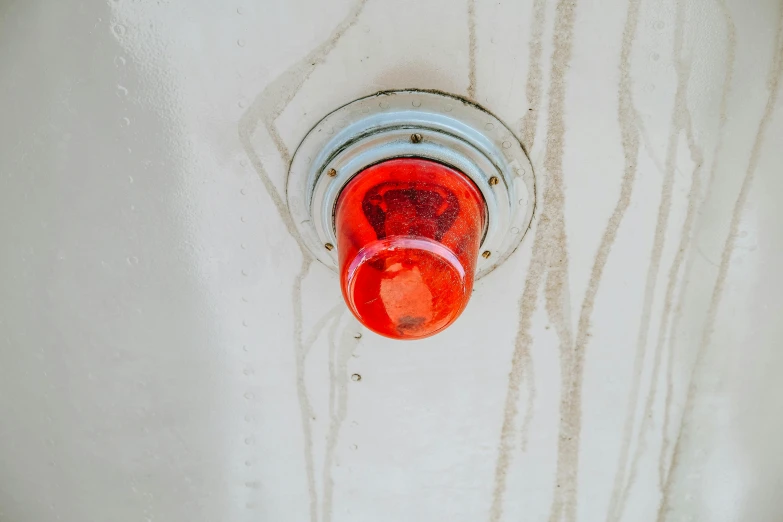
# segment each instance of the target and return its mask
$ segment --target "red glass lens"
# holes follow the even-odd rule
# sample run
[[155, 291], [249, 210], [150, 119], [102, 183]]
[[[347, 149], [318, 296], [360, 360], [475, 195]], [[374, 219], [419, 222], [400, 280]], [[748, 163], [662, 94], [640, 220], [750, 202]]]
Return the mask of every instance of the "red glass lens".
[[463, 173], [436, 162], [414, 158], [400, 158], [386, 161], [367, 168], [349, 182], [339, 196], [336, 207], [336, 226], [342, 293], [350, 309], [363, 324], [378, 334], [397, 339], [416, 339], [433, 335], [450, 325], [464, 310], [471, 294], [480, 243], [486, 220], [485, 202], [478, 188]]

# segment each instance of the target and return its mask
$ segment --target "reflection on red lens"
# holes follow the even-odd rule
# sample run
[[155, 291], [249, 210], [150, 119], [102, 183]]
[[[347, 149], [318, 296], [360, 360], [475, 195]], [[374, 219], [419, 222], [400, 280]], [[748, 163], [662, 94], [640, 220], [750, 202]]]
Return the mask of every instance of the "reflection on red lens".
[[386, 161], [365, 169], [349, 182], [340, 194], [336, 207], [336, 225], [342, 293], [353, 314], [366, 326], [378, 334], [397, 339], [416, 339], [433, 335], [451, 324], [464, 310], [471, 294], [479, 248], [486, 217], [484, 200], [478, 188], [462, 173], [437, 162], [414, 158], [400, 158]]

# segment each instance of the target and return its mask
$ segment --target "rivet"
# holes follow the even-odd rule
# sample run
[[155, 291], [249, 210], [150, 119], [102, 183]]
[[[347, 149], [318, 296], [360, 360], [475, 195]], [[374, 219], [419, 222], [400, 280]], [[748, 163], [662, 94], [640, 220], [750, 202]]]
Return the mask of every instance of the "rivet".
[[499, 182], [499, 181], [498, 177], [494, 176], [492, 176], [488, 181], [490, 186], [494, 186], [498, 184]]
[[423, 136], [419, 133], [415, 133], [411, 135], [410, 139], [412, 143], [419, 143], [423, 140]]
[[336, 169], [332, 168], [327, 171], [327, 175], [330, 177], [334, 177], [338, 174], [337, 173]]
[[491, 252], [489, 251], [485, 251], [482, 253], [482, 257], [486, 259], [487, 259], [491, 256]]
[[334, 249], [334, 245], [330, 243], [327, 243], [323, 246], [329, 251], [330, 251]]
[[351, 377], [352, 380], [357, 382], [361, 380], [361, 375], [357, 374], [353, 374]]

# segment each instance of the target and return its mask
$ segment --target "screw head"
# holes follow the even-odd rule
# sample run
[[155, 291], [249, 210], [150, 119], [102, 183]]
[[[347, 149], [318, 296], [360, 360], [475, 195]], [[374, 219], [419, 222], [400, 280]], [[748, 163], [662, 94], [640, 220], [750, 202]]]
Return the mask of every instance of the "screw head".
[[327, 175], [330, 177], [334, 177], [338, 174], [337, 173], [336, 169], [332, 168], [327, 171]]
[[330, 244], [332, 243], [327, 243], [323, 246], [329, 251], [330, 251], [334, 249], [334, 245]]
[[413, 143], [419, 143], [423, 140], [423, 136], [419, 133], [415, 133], [411, 135], [410, 140]]
[[494, 186], [498, 184], [499, 182], [499, 181], [498, 177], [494, 176], [492, 176], [488, 181], [490, 186]]
[[491, 252], [489, 251], [485, 251], [482, 253], [482, 257], [486, 259], [487, 259], [491, 256]]

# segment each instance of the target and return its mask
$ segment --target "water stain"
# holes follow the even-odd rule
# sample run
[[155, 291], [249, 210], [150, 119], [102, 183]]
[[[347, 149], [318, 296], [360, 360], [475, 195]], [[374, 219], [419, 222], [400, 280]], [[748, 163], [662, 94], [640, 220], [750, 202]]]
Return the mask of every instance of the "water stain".
[[[489, 520], [493, 522], [497, 522], [501, 519], [508, 472], [511, 462], [513, 443], [515, 436], [515, 421], [517, 416], [521, 385], [524, 377], [530, 383], [534, 383], [531, 366], [530, 348], [532, 344], [532, 337], [529, 332], [533, 315], [537, 306], [538, 293], [545, 274], [547, 258], [544, 248], [544, 237], [547, 233], [548, 219], [545, 223], [543, 215], [537, 228], [532, 249], [532, 256], [519, 308], [519, 321], [509, 376], [497, 461], [495, 471], [493, 496]], [[543, 204], [546, 210], [547, 206], [546, 199]], [[528, 410], [532, 409], [529, 403]]]
[[[664, 176], [653, 244], [646, 280], [642, 309], [642, 316], [638, 333], [633, 373], [633, 384], [627, 407], [623, 439], [612, 495], [610, 501], [607, 520], [620, 520], [631, 488], [635, 480], [639, 457], [644, 448], [645, 432], [648, 422], [646, 417], [642, 417], [642, 426], [639, 431], [640, 440], [631, 461], [630, 469], [627, 471], [636, 407], [640, 392], [642, 368], [647, 350], [647, 339], [649, 332], [653, 303], [670, 211], [680, 132], [683, 128], [683, 117], [688, 111], [686, 98], [689, 70], [682, 60], [682, 50], [684, 38], [684, 16], [685, 2], [679, 2], [677, 8], [673, 54], [677, 78], [677, 86], [671, 120]], [[660, 365], [660, 351], [656, 351], [653, 366], [653, 375], [650, 387], [654, 390]], [[648, 403], [653, 395], [651, 391], [647, 398]]]
[[322, 518], [323, 522], [331, 522], [333, 514], [333, 503], [334, 481], [331, 473], [334, 462], [334, 456], [339, 440], [340, 432], [347, 416], [348, 386], [348, 363], [355, 345], [355, 341], [351, 332], [355, 330], [356, 326], [355, 322], [351, 322], [348, 327], [343, 329], [338, 343], [336, 339], [339, 320], [335, 320], [329, 333], [329, 372], [330, 376], [329, 409], [330, 423], [324, 460]]
[[313, 261], [310, 257], [303, 257], [301, 266], [292, 286], [292, 297], [294, 309], [294, 343], [296, 366], [296, 385], [305, 446], [304, 451], [309, 499], [309, 505], [311, 521], [317, 521], [317, 508], [318, 500], [315, 482], [315, 477], [313, 457], [313, 442], [311, 420], [313, 416], [312, 406], [308, 398], [305, 381], [305, 365], [307, 352], [306, 345], [302, 342], [303, 328], [302, 283], [308, 273]]
[[549, 219], [547, 241], [544, 248], [548, 253], [547, 275], [544, 290], [547, 314], [560, 340], [561, 390], [561, 410], [555, 485], [549, 520], [553, 522], [560, 520], [574, 521], [576, 517], [578, 457], [581, 415], [581, 396], [570, 385], [574, 382], [575, 356], [569, 316], [568, 259], [564, 212], [565, 200], [562, 162], [565, 143], [565, 100], [566, 76], [571, 58], [574, 20], [577, 2], [573, 0], [560, 0], [556, 7], [554, 34], [554, 48], [551, 60], [551, 77], [549, 89], [548, 129], [543, 169], [548, 173], [548, 186], [544, 194], [544, 201], [547, 206], [544, 212]]
[[[337, 25], [328, 38], [299, 61], [290, 67], [268, 85], [256, 98], [240, 121], [240, 137], [254, 165], [261, 164], [251, 146], [250, 139], [259, 122], [263, 123], [286, 165], [290, 164], [291, 158], [290, 152], [277, 131], [275, 121], [294, 98], [304, 83], [335, 47], [344, 34], [355, 25], [368, 0], [359, 0], [351, 9], [344, 19]], [[269, 186], [273, 191], [277, 194], [273, 186]], [[284, 204], [283, 213], [287, 215]]]
[[637, 113], [635, 120], [637, 129], [641, 139], [641, 143], [646, 151], [647, 155], [654, 165], [657, 171], [662, 175], [664, 175], [666, 170], [663, 162], [657, 155], [655, 148], [652, 144], [650, 137], [641, 115]]
[[537, 396], [537, 390], [535, 384], [535, 371], [534, 362], [528, 350], [527, 355], [529, 356], [524, 364], [525, 370], [524, 378], [527, 385], [527, 399], [525, 413], [522, 424], [520, 428], [520, 448], [523, 453], [527, 451], [527, 447], [529, 439], [529, 434], [534, 416], [534, 409]]
[[[620, 75], [618, 87], [618, 118], [621, 134], [621, 142], [624, 154], [624, 171], [618, 200], [604, 232], [594, 262], [580, 314], [575, 345], [575, 359], [572, 406], [581, 403], [585, 354], [590, 336], [589, 330], [596, 297], [605, 266], [614, 243], [621, 223], [630, 202], [637, 173], [637, 167], [640, 145], [639, 131], [636, 125], [638, 113], [633, 103], [630, 58], [638, 27], [640, 0], [631, 0], [628, 6], [620, 53]], [[581, 430], [581, 416], [575, 421], [577, 430]], [[570, 414], [575, 417], [579, 414], [579, 410], [574, 409]], [[574, 476], [578, 470], [577, 464], [574, 464]], [[578, 448], [576, 448], [576, 458], [578, 458]]]
[[689, 421], [695, 406], [696, 385], [695, 372], [700, 367], [710, 343], [718, 311], [722, 297], [737, 237], [740, 221], [757, 168], [767, 130], [778, 99], [783, 68], [783, 10], [781, 10], [770, 73], [769, 87], [770, 93], [761, 118], [751, 151], [747, 169], [733, 210], [728, 232], [721, 258], [720, 266], [711, 298], [700, 343], [689, 381], [682, 422], [675, 441], [671, 463], [663, 488], [656, 522], [664, 522], [670, 508], [669, 504], [672, 491], [673, 479], [679, 466], [679, 460], [684, 438], [691, 427]]
[[467, 0], [468, 37], [469, 43], [469, 64], [468, 79], [467, 98], [476, 102], [476, 60], [477, 48], [476, 25], [476, 8], [475, 4], [476, 0]]
[[529, 60], [528, 73], [526, 84], [526, 94], [528, 106], [528, 110], [522, 118], [521, 127], [521, 141], [526, 151], [530, 153], [534, 144], [541, 102], [541, 87], [543, 78], [541, 61], [543, 49], [542, 41], [545, 24], [546, 0], [534, 0], [533, 9], [533, 15], [531, 21], [531, 35], [528, 47]]
[[[703, 155], [701, 148], [697, 145], [689, 111], [686, 106], [681, 115], [680, 121], [681, 127], [676, 132], [684, 131], [694, 169], [692, 175], [691, 187], [688, 194], [686, 214], [680, 234], [680, 241], [669, 273], [654, 358], [650, 388], [645, 404], [637, 449], [633, 457], [628, 480], [618, 508], [617, 520], [622, 515], [622, 511], [638, 472], [639, 461], [646, 445], [645, 436], [651, 424], [653, 415], [653, 407], [657, 394], [661, 360], [664, 356], [664, 345], [668, 338], [668, 348], [665, 355], [666, 361], [666, 392], [664, 400], [664, 411], [661, 432], [662, 443], [658, 461], [658, 476], [660, 489], [664, 489], [667, 455], [670, 444], [668, 436], [672, 404], [674, 363], [673, 338], [679, 327], [679, 319], [682, 303], [687, 287], [687, 279], [680, 286], [678, 304], [673, 315], [672, 310], [677, 283], [686, 253], [690, 251], [693, 225], [697, 215], [698, 199], [701, 194]], [[721, 104], [721, 116], [718, 133], [719, 137], [715, 152], [716, 156], [721, 144], [727, 99], [733, 72], [734, 41], [733, 25], [727, 16], [729, 42], [727, 50], [727, 71], [725, 76]], [[688, 67], [679, 56], [675, 63], [679, 77], [684, 77], [686, 84], [689, 74]], [[723, 4], [724, 14], [728, 13]], [[685, 23], [681, 17], [679, 23]]]
[[294, 315], [294, 346], [296, 358], [297, 388], [305, 447], [304, 451], [309, 499], [310, 522], [318, 521], [318, 504], [313, 459], [311, 420], [313, 416], [312, 409], [308, 399], [304, 379], [304, 365], [310, 343], [302, 343], [303, 316], [302, 307], [302, 283], [308, 272], [313, 260], [301, 240], [283, 198], [277, 191], [252, 143], [252, 137], [259, 124], [263, 123], [286, 166], [290, 163], [291, 157], [276, 128], [275, 121], [296, 95], [306, 80], [336, 46], [340, 39], [357, 21], [367, 1], [359, 0], [340, 23], [335, 28], [326, 40], [268, 84], [256, 98], [241, 118], [239, 124], [239, 137], [244, 149], [261, 180], [289, 234], [297, 240], [302, 256], [302, 264], [292, 287]]
[[[489, 518], [491, 522], [498, 522], [502, 517], [508, 470], [511, 464], [515, 425], [522, 381], [526, 377], [528, 384], [528, 404], [523, 429], [527, 430], [530, 424], [535, 396], [530, 350], [532, 339], [530, 332], [532, 317], [537, 307], [538, 292], [543, 285], [547, 312], [559, 338], [564, 361], [568, 360], [572, 345], [570, 328], [566, 310], [568, 304], [567, 259], [564, 214], [564, 194], [562, 164], [565, 131], [564, 118], [565, 77], [570, 60], [575, 1], [562, 0], [557, 4], [550, 90], [549, 122], [544, 167], [546, 183], [542, 199], [542, 211], [535, 233], [530, 264], [519, 307], [519, 320], [507, 391], [495, 473], [493, 495]], [[556, 499], [552, 509], [552, 516], [562, 508], [561, 487], [555, 490]], [[559, 445], [558, 477], [564, 474], [567, 460], [561, 460], [562, 451]], [[566, 487], [574, 484], [567, 498], [575, 500], [576, 484], [565, 480]], [[563, 427], [561, 422], [561, 441], [563, 436]], [[526, 440], [523, 432], [523, 447]]]
[[302, 284], [313, 261], [308, 259], [301, 267], [293, 286], [294, 298], [294, 344], [296, 356], [296, 383], [305, 447], [305, 459], [307, 480], [310, 497], [310, 514], [312, 520], [317, 520], [318, 497], [316, 487], [313, 448], [312, 421], [316, 418], [308, 395], [305, 379], [305, 368], [306, 360], [317, 339], [324, 329], [344, 311], [343, 303], [338, 303], [315, 323], [308, 338], [303, 342]]
[[[663, 309], [657, 339], [656, 354], [664, 352], [664, 344], [668, 338], [668, 349], [666, 355], [666, 393], [664, 401], [664, 415], [662, 427], [662, 445], [659, 460], [659, 485], [663, 488], [664, 466], [664, 458], [668, 450], [668, 435], [669, 421], [673, 391], [673, 373], [674, 369], [673, 336], [676, 330], [669, 327], [674, 299], [674, 295], [682, 264], [691, 244], [693, 224], [695, 220], [702, 183], [702, 166], [704, 161], [701, 148], [696, 144], [690, 114], [685, 113], [685, 129], [686, 137], [694, 167], [690, 189], [687, 198], [686, 216], [684, 220], [680, 234], [680, 239], [675, 257], [670, 268], [664, 301]], [[656, 387], [652, 386], [646, 403], [644, 412], [645, 418], [652, 418], [652, 411], [656, 393]], [[680, 303], [687, 285], [684, 281], [680, 288]]]
[[[725, 72], [720, 103], [718, 137], [712, 155], [712, 166], [706, 186], [705, 193], [701, 207], [709, 200], [717, 170], [718, 163], [717, 159], [722, 148], [724, 139], [728, 99], [731, 90], [736, 52], [736, 29], [731, 14], [724, 0], [715, 0], [724, 18], [726, 26], [726, 45]], [[659, 458], [659, 484], [662, 491], [665, 483], [667, 471], [666, 461], [670, 443], [668, 435], [673, 394], [673, 364], [674, 342], [673, 336], [679, 331], [679, 326], [682, 315], [682, 306], [688, 287], [688, 278], [683, 282], [671, 329], [667, 358], [667, 389], [664, 408], [664, 417], [662, 429], [663, 437], [663, 442]], [[685, 270], [685, 274], [690, 272], [694, 256], [690, 255]], [[718, 268], [718, 264], [708, 261]], [[701, 211], [697, 211], [698, 216]]]
[[318, 338], [326, 327], [345, 310], [344, 304], [339, 302], [329, 310], [320, 318], [316, 322], [313, 326], [310, 334], [302, 344], [302, 350], [304, 355], [307, 356]]

